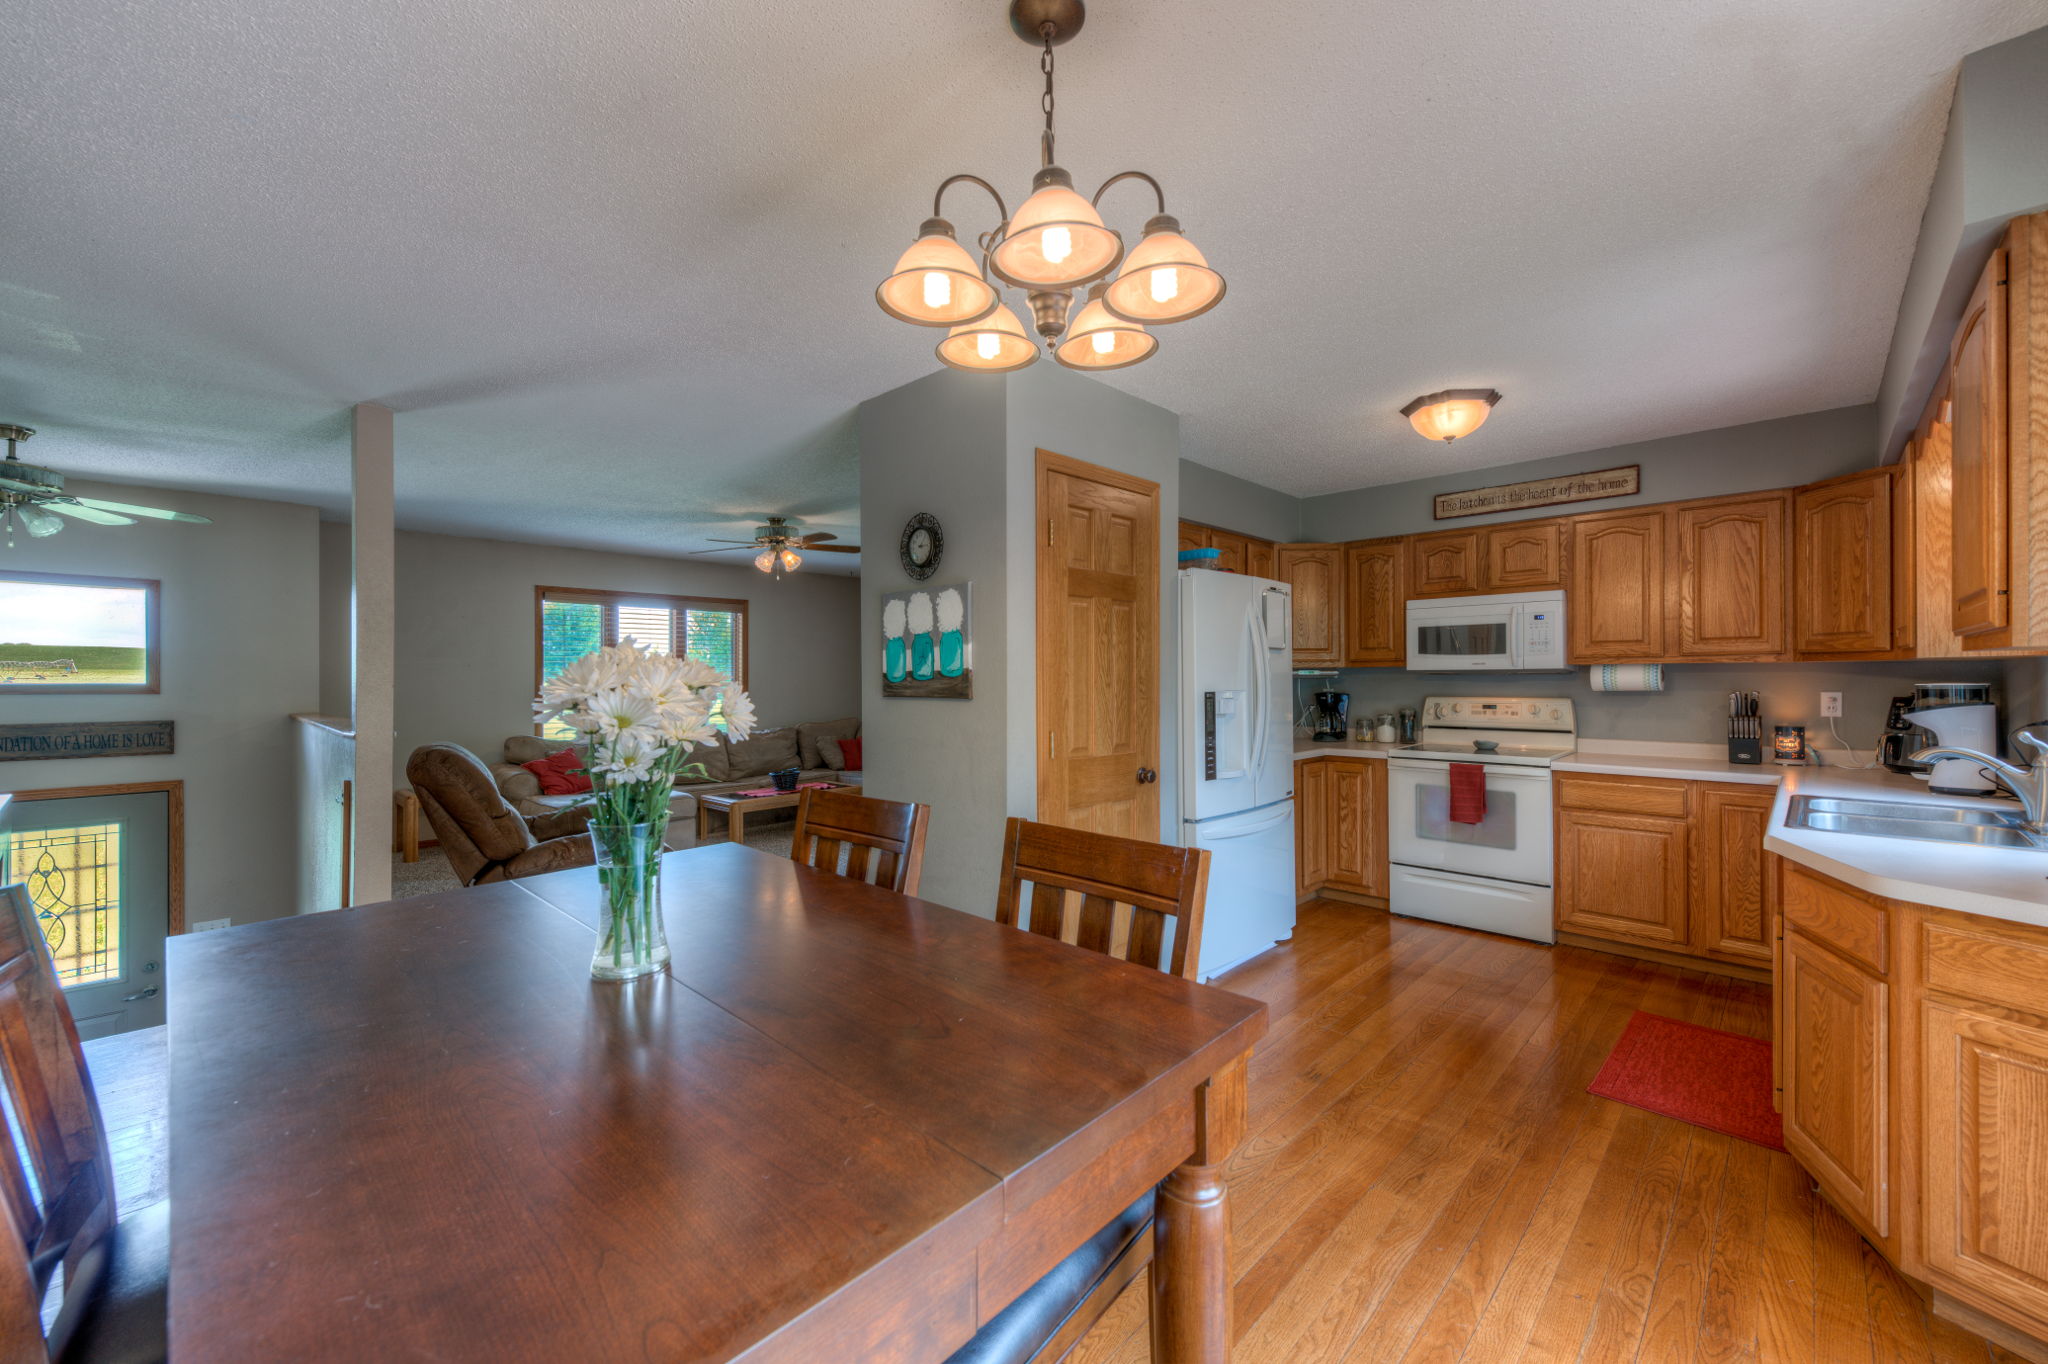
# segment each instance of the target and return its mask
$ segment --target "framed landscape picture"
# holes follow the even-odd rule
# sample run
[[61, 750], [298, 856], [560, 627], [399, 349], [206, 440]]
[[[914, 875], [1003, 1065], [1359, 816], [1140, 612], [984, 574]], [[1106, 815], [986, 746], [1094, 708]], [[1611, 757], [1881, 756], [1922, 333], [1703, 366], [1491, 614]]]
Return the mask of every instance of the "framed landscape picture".
[[159, 689], [159, 582], [150, 580], [39, 573], [0, 569], [0, 693], [156, 693]]

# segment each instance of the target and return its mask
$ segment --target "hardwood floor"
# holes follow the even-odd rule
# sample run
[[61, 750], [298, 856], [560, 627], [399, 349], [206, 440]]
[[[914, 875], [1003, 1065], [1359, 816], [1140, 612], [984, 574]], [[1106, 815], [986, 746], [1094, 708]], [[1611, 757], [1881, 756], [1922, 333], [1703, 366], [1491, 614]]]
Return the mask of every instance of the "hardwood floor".
[[[1768, 987], [1571, 948], [1550, 949], [1320, 900], [1304, 907], [1295, 939], [1218, 982], [1269, 1003], [1273, 1026], [1252, 1059], [1250, 1135], [1230, 1164], [1236, 1251], [1236, 1364], [1318, 1364], [1322, 1361], [1787, 1361], [2015, 1361], [2020, 1358], [1930, 1314], [1917, 1294], [1819, 1197], [1789, 1156], [1585, 1093], [1636, 1008], [1750, 1035], [1768, 1036]], [[1146, 1359], [1142, 1277], [1070, 1358], [1074, 1364], [1132, 1364]]]

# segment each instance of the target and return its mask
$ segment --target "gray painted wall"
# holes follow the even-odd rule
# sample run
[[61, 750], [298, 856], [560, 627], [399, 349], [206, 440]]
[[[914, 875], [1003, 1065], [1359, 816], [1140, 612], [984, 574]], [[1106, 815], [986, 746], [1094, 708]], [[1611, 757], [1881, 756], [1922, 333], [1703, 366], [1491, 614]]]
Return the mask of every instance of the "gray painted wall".
[[1233, 475], [1182, 459], [1178, 466], [1181, 518], [1278, 542], [1301, 540], [1302, 499], [1267, 488]]
[[159, 579], [162, 585], [161, 692], [156, 695], [16, 695], [0, 700], [0, 719], [10, 722], [170, 718], [177, 724], [176, 752], [169, 756], [17, 762], [0, 765], [0, 791], [177, 779], [184, 781], [187, 920], [231, 917], [238, 923], [289, 915], [297, 904], [293, 724], [288, 715], [315, 709], [320, 695], [315, 610], [318, 597], [318, 513], [310, 507], [173, 491], [78, 482], [72, 490], [84, 495], [186, 511], [214, 518], [212, 526], [144, 522], [115, 529], [72, 523], [48, 541], [19, 539], [8, 566], [35, 571]]
[[1160, 482], [1162, 835], [1175, 820], [1172, 743], [1177, 644], [1171, 593], [1172, 527], [1179, 514], [1178, 418], [1171, 413], [1048, 363], [1010, 376], [935, 373], [860, 405], [863, 542], [894, 545], [905, 520], [918, 510], [935, 514], [945, 529], [945, 557], [931, 584], [972, 583], [974, 698], [965, 702], [881, 697], [879, 596], [912, 584], [892, 556], [867, 555], [863, 575], [861, 680], [868, 790], [879, 797], [929, 802], [934, 809], [921, 895], [971, 912], [991, 915], [1005, 818], [1035, 813], [1038, 743], [1035, 666], [1036, 449], [1041, 447]]
[[2048, 47], [2047, 28], [1968, 55], [1962, 62], [1943, 146], [1904, 290], [1877, 397], [1879, 452], [1888, 459], [1898, 454], [1939, 378], [1956, 323], [2000, 233], [2009, 219], [2048, 208]]
[[[719, 566], [700, 559], [673, 559], [401, 531], [397, 537], [397, 679], [394, 784], [402, 787], [404, 762], [415, 747], [434, 740], [462, 743], [487, 761], [499, 761], [505, 737], [531, 732], [534, 685], [534, 590], [537, 585], [641, 591], [747, 599], [750, 604], [749, 689], [764, 724], [775, 725], [859, 714], [859, 692], [853, 666], [859, 590], [854, 577], [802, 572], [774, 581], [750, 567]], [[324, 533], [346, 537], [347, 526], [327, 526]]]
[[[1302, 536], [1307, 541], [1341, 541], [1566, 514], [1797, 485], [1871, 466], [1873, 409], [1859, 405], [1522, 463], [1310, 498], [1303, 502]], [[1438, 522], [1432, 516], [1433, 498], [1441, 493], [1626, 465], [1642, 465], [1640, 495]]]

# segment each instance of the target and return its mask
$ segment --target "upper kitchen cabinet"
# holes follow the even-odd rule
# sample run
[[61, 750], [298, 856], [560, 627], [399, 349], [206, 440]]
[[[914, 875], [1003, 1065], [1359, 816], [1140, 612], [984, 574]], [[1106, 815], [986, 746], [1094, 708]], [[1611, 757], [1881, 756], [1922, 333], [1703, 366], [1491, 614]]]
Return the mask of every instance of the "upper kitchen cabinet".
[[1346, 665], [1354, 667], [1404, 666], [1406, 657], [1405, 616], [1405, 540], [1396, 537], [1351, 543], [1345, 547], [1344, 640]]
[[2009, 627], [2010, 529], [2007, 518], [2010, 448], [2006, 392], [2008, 250], [1995, 249], [1969, 301], [1951, 347], [1949, 370], [1952, 553], [1951, 624], [1954, 633], [1967, 637], [2003, 631]]
[[1200, 548], [1212, 548], [1218, 551], [1216, 565], [1223, 570], [1269, 578], [1275, 577], [1275, 546], [1272, 542], [1188, 521], [1180, 521], [1178, 546], [1181, 551]]
[[1409, 541], [1408, 591], [1411, 597], [1418, 598], [1475, 594], [1482, 591], [1483, 554], [1480, 531], [1474, 529], [1438, 532], [1414, 536]]
[[1294, 639], [1293, 660], [1296, 666], [1336, 667], [1344, 663], [1343, 626], [1344, 594], [1344, 545], [1320, 543], [1316, 544], [1283, 544], [1276, 546], [1276, 576], [1292, 587]]
[[1253, 538], [1248, 543], [1245, 571], [1253, 576], [1270, 579], [1276, 578], [1276, 547], [1273, 542]]
[[1212, 533], [1208, 527], [1187, 521], [1180, 521], [1178, 527], [1178, 550], [1183, 552], [1195, 549], [1203, 549], [1212, 547], [1211, 540]]
[[1667, 654], [1667, 578], [1669, 512], [1661, 508], [1594, 514], [1570, 518], [1569, 561], [1573, 590], [1568, 605], [1569, 661], [1576, 664], [1664, 658]]
[[1564, 523], [1559, 519], [1510, 523], [1488, 527], [1483, 532], [1482, 583], [1484, 591], [1508, 593], [1555, 589], [1563, 586], [1564, 560]]
[[1677, 593], [1675, 655], [1680, 658], [1738, 661], [1772, 661], [1783, 657], [1787, 648], [1785, 567], [1788, 494], [1776, 493], [1679, 504], [1673, 511]]
[[1247, 537], [1224, 531], [1211, 530], [1210, 546], [1218, 551], [1217, 566], [1224, 571], [1243, 574], [1247, 572], [1250, 543]]
[[1866, 656], [1890, 654], [1895, 648], [1894, 527], [1897, 523], [1894, 504], [1898, 470], [1886, 468], [1857, 473], [1806, 487], [1795, 494], [1793, 517], [1795, 650], [1802, 656]]

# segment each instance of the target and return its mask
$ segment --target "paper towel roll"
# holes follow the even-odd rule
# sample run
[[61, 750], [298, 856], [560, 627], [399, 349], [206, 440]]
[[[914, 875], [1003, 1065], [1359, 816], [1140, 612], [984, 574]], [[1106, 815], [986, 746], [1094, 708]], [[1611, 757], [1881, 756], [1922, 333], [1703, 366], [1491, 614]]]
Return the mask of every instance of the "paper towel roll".
[[1663, 691], [1664, 687], [1661, 664], [1604, 664], [1589, 667], [1589, 681], [1592, 691], [1603, 692]]

